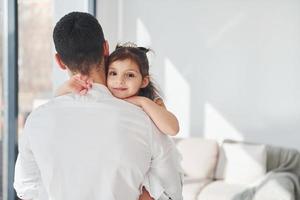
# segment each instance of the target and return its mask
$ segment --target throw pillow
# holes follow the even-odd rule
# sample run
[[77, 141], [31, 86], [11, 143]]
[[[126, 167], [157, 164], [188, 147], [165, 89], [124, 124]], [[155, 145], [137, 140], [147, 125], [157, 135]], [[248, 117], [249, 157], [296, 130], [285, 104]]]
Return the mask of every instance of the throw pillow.
[[215, 176], [218, 179], [224, 179], [227, 183], [236, 184], [243, 184], [247, 185], [253, 183], [263, 177], [266, 173], [266, 166], [267, 154], [265, 145], [256, 144], [238, 143], [226, 143], [226, 142], [222, 144]]

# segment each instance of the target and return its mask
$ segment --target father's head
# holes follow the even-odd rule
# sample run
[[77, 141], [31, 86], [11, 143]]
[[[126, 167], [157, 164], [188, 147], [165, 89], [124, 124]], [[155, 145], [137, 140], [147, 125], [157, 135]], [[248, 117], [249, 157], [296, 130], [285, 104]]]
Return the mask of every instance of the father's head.
[[57, 23], [54, 29], [53, 33], [53, 37], [55, 48], [57, 52], [56, 57], [57, 62], [62, 69], [67, 69], [73, 74], [80, 73], [84, 75], [89, 75], [92, 70], [98, 70], [104, 67], [104, 55], [108, 54], [108, 47], [107, 43], [104, 38], [103, 30], [97, 19], [93, 16], [87, 13], [79, 12], [71, 12], [60, 19]]

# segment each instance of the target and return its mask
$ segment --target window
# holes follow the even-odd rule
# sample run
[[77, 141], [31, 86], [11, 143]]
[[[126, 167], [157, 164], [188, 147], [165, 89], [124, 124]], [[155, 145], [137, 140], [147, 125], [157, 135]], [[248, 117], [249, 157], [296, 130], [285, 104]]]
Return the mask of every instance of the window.
[[[0, 40], [0, 114], [1, 112], [0, 119], [0, 193], [1, 195], [2, 193], [2, 174], [3, 168], [2, 149], [2, 144], [3, 126], [3, 6], [3, 2], [4, 1], [0, 0]], [[0, 199], [1, 200], [2, 200], [2, 198], [0, 194]]]
[[18, 18], [19, 22], [19, 58], [18, 62], [19, 68], [19, 133], [21, 133], [27, 116], [33, 109], [48, 99], [52, 96], [52, 75], [53, 58], [52, 41], [53, 19], [53, 0], [19, 0], [18, 5], [18, 10], [19, 14]]

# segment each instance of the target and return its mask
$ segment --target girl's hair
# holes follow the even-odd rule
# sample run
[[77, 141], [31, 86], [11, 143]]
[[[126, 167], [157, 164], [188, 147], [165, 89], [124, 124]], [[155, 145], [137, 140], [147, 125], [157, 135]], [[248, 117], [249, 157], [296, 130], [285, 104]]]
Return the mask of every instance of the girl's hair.
[[[149, 64], [148, 59], [146, 54], [151, 50], [148, 48], [143, 47], [139, 47], [133, 43], [126, 43], [122, 45], [118, 44], [116, 47], [115, 51], [111, 53], [107, 60], [106, 66], [105, 71], [106, 69], [106, 76], [108, 72], [109, 65], [115, 61], [120, 60], [124, 60], [129, 59], [137, 64], [139, 68], [142, 78], [149, 76]], [[149, 83], [145, 88], [141, 88], [138, 93], [138, 96], [143, 96], [153, 100], [158, 97], [159, 97], [159, 93], [158, 91], [149, 77]]]

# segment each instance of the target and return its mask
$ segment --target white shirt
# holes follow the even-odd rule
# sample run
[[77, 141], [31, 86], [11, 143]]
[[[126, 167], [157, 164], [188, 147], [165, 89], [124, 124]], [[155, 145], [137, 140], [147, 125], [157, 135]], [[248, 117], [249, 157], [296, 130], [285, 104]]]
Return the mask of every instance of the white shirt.
[[182, 200], [182, 193], [181, 170], [177, 151], [171, 139], [159, 131], [147, 115], [138, 107], [119, 99], [113, 97], [105, 86], [96, 83], [86, 96], [71, 94], [55, 98], [48, 103], [33, 111], [28, 118], [23, 132], [19, 142], [19, 153], [15, 168], [15, 179], [14, 186], [18, 195], [21, 199], [56, 200], [137, 200], [140, 194], [140, 189], [143, 184], [155, 199], [163, 199], [168, 196], [174, 200]]

